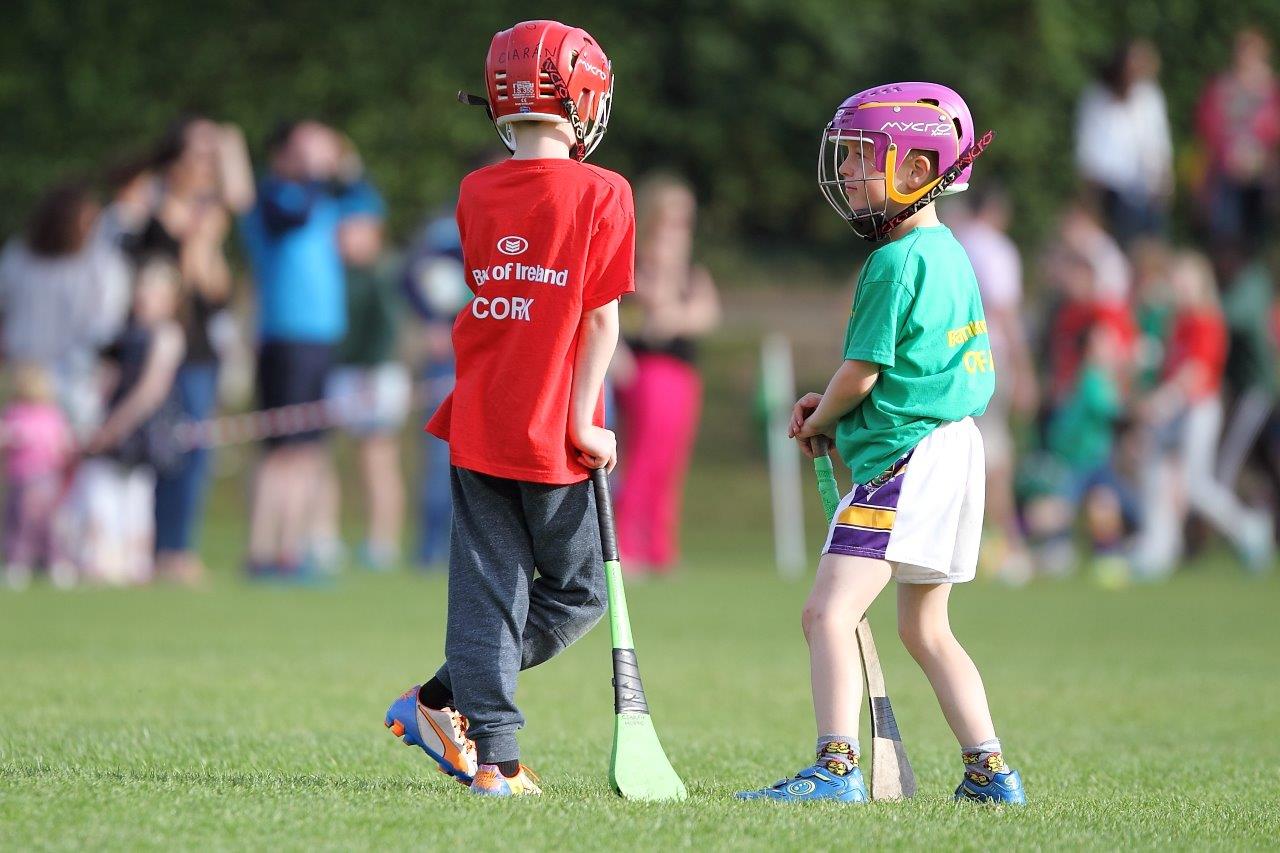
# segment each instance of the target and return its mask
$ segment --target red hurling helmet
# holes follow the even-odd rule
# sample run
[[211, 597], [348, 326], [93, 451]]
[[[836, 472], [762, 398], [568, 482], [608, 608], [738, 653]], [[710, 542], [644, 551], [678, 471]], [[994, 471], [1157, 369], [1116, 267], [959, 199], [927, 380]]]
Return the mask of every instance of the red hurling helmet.
[[607, 128], [613, 88], [611, 63], [594, 39], [584, 30], [548, 20], [521, 22], [494, 35], [485, 64], [486, 100], [459, 92], [460, 99], [467, 103], [486, 106], [503, 142], [509, 150], [515, 150], [515, 136], [512, 124], [518, 121], [567, 121], [573, 129], [576, 141], [572, 153], [575, 160], [585, 159], [601, 141]]

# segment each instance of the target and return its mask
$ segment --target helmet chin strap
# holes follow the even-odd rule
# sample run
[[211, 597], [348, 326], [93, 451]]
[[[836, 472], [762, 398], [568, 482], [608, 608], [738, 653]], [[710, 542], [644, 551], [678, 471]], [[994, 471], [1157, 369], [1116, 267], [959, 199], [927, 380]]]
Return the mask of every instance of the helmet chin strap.
[[565, 82], [559, 73], [554, 59], [549, 55], [543, 58], [542, 69], [548, 76], [562, 105], [573, 131], [576, 140], [570, 151], [572, 159], [580, 162], [585, 159], [587, 153], [585, 128], [580, 118], [578, 111]]
[[475, 106], [483, 108], [490, 121], [494, 126], [503, 145], [510, 151], [514, 152], [509, 140], [503, 134], [497, 125], [490, 104], [486, 98], [468, 93], [460, 90], [457, 94], [457, 100], [464, 105]]
[[916, 200], [893, 216], [886, 219], [873, 229], [870, 235], [860, 234], [864, 239], [874, 243], [883, 241], [899, 226], [930, 203], [934, 202], [983, 152], [993, 139], [995, 134], [993, 130], [989, 130], [958, 157], [957, 161], [939, 177], [933, 187]]

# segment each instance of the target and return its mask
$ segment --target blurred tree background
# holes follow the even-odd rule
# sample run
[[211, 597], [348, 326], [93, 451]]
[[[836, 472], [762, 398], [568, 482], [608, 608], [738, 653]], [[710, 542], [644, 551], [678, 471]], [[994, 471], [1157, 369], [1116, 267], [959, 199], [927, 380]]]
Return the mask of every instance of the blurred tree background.
[[257, 155], [262, 137], [281, 118], [315, 116], [339, 126], [355, 140], [390, 202], [394, 228], [403, 235], [428, 209], [447, 203], [469, 157], [497, 142], [482, 114], [456, 104], [456, 90], [483, 91], [482, 62], [491, 33], [521, 19], [545, 15], [583, 26], [597, 37], [613, 61], [619, 82], [611, 130], [595, 161], [634, 178], [654, 167], [674, 168], [692, 179], [705, 206], [702, 229], [714, 247], [752, 247], [743, 258], [788, 252], [822, 259], [848, 252], [849, 238], [814, 190], [814, 163], [820, 130], [844, 96], [870, 85], [897, 79], [933, 79], [954, 86], [968, 99], [980, 130], [993, 126], [1000, 135], [979, 169], [1000, 176], [1019, 199], [1018, 237], [1034, 243], [1075, 185], [1071, 156], [1075, 105], [1081, 89], [1120, 41], [1135, 34], [1152, 38], [1164, 58], [1162, 77], [1181, 159], [1191, 162], [1191, 114], [1201, 86], [1227, 62], [1233, 30], [1247, 22], [1280, 36], [1280, 3], [1275, 0], [982, 0], [975, 2], [862, 0], [716, 0], [530, 3], [498, 0], [472, 4], [394, 0], [365, 4], [215, 0], [198, 4], [104, 0], [20, 0], [8, 3], [0, 36], [0, 235], [18, 228], [35, 197], [54, 180], [74, 175], [97, 175], [114, 159], [143, 149], [177, 113], [194, 110], [243, 125]]

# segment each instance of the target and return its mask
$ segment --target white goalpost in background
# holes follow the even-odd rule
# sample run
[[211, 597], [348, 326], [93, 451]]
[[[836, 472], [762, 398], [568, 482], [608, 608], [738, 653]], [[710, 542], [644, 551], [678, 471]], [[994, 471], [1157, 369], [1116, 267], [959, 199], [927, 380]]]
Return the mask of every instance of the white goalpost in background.
[[803, 516], [802, 479], [799, 450], [786, 435], [790, 412], [795, 400], [795, 386], [792, 351], [789, 339], [781, 333], [770, 333], [763, 340], [761, 354], [762, 386], [766, 417], [767, 445], [776, 565], [780, 577], [795, 580], [804, 574], [807, 560]]

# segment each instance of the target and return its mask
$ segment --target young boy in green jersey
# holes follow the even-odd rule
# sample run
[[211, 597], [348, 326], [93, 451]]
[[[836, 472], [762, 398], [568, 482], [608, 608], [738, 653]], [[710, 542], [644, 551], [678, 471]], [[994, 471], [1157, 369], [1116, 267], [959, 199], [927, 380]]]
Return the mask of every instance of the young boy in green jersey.
[[973, 162], [991, 138], [975, 139], [969, 110], [957, 92], [933, 83], [897, 83], [865, 91], [843, 102], [824, 132], [818, 182], [828, 200], [861, 237], [883, 244], [870, 255], [860, 275], [845, 339], [844, 359], [823, 394], [808, 393], [795, 404], [790, 431], [808, 456], [815, 456], [814, 437], [829, 436], [852, 471], [856, 487], [839, 503], [802, 619], [811, 657], [811, 682], [818, 736], [815, 761], [792, 778], [739, 797], [792, 802], [819, 799], [861, 803], [868, 799], [859, 766], [857, 737], [863, 682], [853, 629], [889, 580], [898, 581], [899, 635], [934, 687], [944, 715], [961, 745], [964, 774], [955, 799], [1021, 804], [1025, 801], [1019, 774], [1005, 765], [978, 671], [949, 628], [948, 600], [952, 585], [974, 578], [983, 516], [985, 478], [982, 440], [972, 418], [984, 411], [994, 389], [995, 375], [976, 278], [963, 248], [939, 221], [932, 202], [943, 193], [965, 190]]

